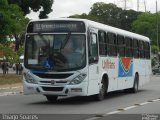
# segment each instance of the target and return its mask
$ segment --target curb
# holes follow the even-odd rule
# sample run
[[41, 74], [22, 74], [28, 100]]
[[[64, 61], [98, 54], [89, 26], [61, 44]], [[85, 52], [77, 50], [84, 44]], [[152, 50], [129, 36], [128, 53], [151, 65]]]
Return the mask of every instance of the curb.
[[[22, 88], [22, 86], [18, 86], [14, 87], [10, 87], [0, 88], [0, 96], [6, 96], [13, 95], [22, 94], [23, 93]], [[15, 92], [15, 91], [12, 90], [16, 90], [14, 89], [19, 89], [19, 90]], [[6, 90], [4, 93], [3, 90]]]
[[22, 87], [23, 86], [18, 86], [16, 87], [10, 87], [0, 88], [0, 90], [6, 90], [17, 89], [21, 89]]

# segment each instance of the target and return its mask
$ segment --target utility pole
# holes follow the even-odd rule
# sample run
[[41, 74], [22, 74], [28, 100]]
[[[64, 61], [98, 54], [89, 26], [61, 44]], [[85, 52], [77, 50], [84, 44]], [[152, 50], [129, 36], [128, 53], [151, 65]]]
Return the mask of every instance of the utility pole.
[[139, 11], [139, 0], [137, 0], [137, 11]]
[[159, 34], [158, 36], [159, 31], [158, 20], [158, 11], [157, 0], [156, 1], [156, 20], [157, 32], [157, 42], [158, 52], [157, 56], [158, 60], [158, 65], [160, 61], [159, 48]]
[[146, 13], [146, 1], [144, 0], [137, 0], [137, 11], [145, 11]]
[[147, 12], [146, 7], [146, 0], [144, 0], [144, 2], [145, 12]]
[[119, 4], [119, 6], [123, 8], [124, 10], [131, 9], [132, 1], [133, 0], [117, 0]]
[[158, 52], [159, 50], [159, 37], [158, 32], [159, 32], [158, 19], [158, 11], [157, 0], [156, 1], [156, 20], [157, 32], [157, 42]]
[[124, 0], [124, 7], [126, 11], [127, 8], [127, 0]]

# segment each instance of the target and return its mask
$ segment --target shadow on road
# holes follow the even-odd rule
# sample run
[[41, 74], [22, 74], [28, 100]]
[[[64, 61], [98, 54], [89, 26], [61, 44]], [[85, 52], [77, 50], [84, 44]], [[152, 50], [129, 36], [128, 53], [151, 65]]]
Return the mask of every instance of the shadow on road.
[[[103, 102], [101, 101], [96, 101], [94, 98], [94, 96], [87, 96], [83, 97], [59, 97], [57, 101], [52, 102], [48, 102], [46, 98], [46, 101], [42, 101], [30, 103], [27, 104], [31, 105], [81, 105], [81, 104], [83, 105], [92, 103]], [[122, 91], [111, 92], [107, 94], [104, 100], [102, 101], [105, 101], [117, 98], [118, 99], [120, 97], [128, 96], [129, 95], [133, 96], [142, 92], [146, 92], [149, 90], [143, 89], [142, 91], [142, 89], [138, 91], [139, 92], [135, 94], [131, 93], [127, 93], [122, 90]]]

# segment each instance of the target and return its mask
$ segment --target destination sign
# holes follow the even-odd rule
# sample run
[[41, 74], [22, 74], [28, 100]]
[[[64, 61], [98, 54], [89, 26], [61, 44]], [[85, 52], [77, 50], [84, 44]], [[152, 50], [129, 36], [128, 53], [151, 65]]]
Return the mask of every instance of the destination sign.
[[84, 22], [78, 21], [39, 21], [37, 22], [32, 22], [28, 25], [27, 32], [30, 33], [46, 33], [61, 32], [85, 32], [85, 26]]

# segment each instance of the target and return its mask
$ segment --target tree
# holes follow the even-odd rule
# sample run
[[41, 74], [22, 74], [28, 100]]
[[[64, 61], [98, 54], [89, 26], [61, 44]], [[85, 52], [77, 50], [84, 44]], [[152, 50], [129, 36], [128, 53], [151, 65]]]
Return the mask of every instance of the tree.
[[[150, 38], [151, 40], [152, 45], [157, 45], [157, 36], [156, 38], [157, 34], [157, 28], [156, 30], [157, 22], [156, 17], [157, 17], [155, 13], [154, 14], [147, 12], [149, 13], [143, 13], [138, 16], [137, 20], [134, 21], [133, 26], [133, 30], [137, 33], [141, 34]], [[158, 14], [159, 19], [158, 17], [159, 20], [160, 18], [160, 11]], [[158, 21], [159, 23], [160, 25], [160, 21]], [[160, 35], [160, 30], [159, 33]]]
[[19, 50], [16, 52], [15, 52], [9, 47], [5, 45], [0, 44], [0, 50], [4, 52], [6, 58], [11, 64], [21, 62], [20, 60], [20, 56], [23, 54], [24, 50], [24, 46], [21, 46]]
[[137, 18], [137, 17], [140, 13], [133, 10], [121, 10], [123, 9], [118, 7], [114, 4], [106, 4], [103, 2], [98, 2], [92, 5], [91, 10], [88, 15], [84, 13], [80, 15], [74, 15], [69, 17], [76, 18], [83, 18], [88, 19], [99, 22], [105, 24], [115, 27], [130, 31], [132, 31], [132, 26], [133, 20], [134, 22]]
[[24, 16], [23, 12], [21, 11], [21, 7], [20, 9], [17, 5], [13, 4], [10, 4], [11, 9], [13, 13], [11, 17], [12, 18], [11, 21], [12, 24], [11, 27], [12, 36], [13, 34], [16, 42], [16, 46], [15, 50], [17, 51], [19, 48], [20, 39], [19, 38], [19, 34], [21, 34], [24, 30], [25, 32], [26, 26], [29, 20], [26, 18]]
[[[98, 21], [99, 22], [113, 26], [117, 27], [119, 26], [118, 21], [118, 16], [121, 11], [122, 13], [122, 9], [118, 7], [114, 4], [106, 4], [102, 2], [98, 2], [92, 5], [94, 6], [91, 7], [91, 11], [89, 12], [89, 16], [96, 16], [95, 18], [99, 18]], [[91, 17], [93, 18], [95, 17]]]
[[0, 27], [0, 43], [4, 43], [6, 40], [6, 35], [10, 34], [11, 33], [10, 28], [10, 15], [8, 10], [7, 9], [8, 7], [7, 6], [8, 4], [6, 0], [1, 0], [0, 3], [0, 24], [1, 22]]
[[132, 26], [133, 22], [137, 19], [138, 15], [142, 12], [138, 12], [133, 10], [122, 10], [120, 14], [119, 13], [118, 23], [120, 24], [120, 28], [128, 31], [133, 31]]
[[153, 45], [151, 46], [152, 52], [153, 54], [157, 54], [158, 50], [158, 49], [157, 45]]
[[0, 43], [3, 43], [7, 41], [6, 38], [7, 35], [9, 35], [13, 34], [15, 37], [16, 38], [21, 31], [25, 30], [26, 25], [28, 21], [29, 20], [25, 18], [23, 12], [22, 12], [20, 7], [14, 4], [7, 4], [9, 3], [5, 0], [1, 0], [0, 3], [0, 24], [1, 22], [0, 27], [1, 31], [0, 32]]
[[55, 0], [8, 0], [9, 4], [17, 4], [20, 8], [21, 6], [21, 8], [25, 15], [29, 14], [31, 11], [32, 9], [35, 13], [36, 12], [40, 11], [39, 17], [40, 19], [49, 17], [47, 16], [51, 11], [52, 13], [52, 5], [54, 1]]
[[[52, 10], [52, 8], [53, 0], [4, 0], [9, 2], [7, 3], [14, 8], [13, 9], [9, 10], [16, 13], [20, 13], [18, 14], [19, 15], [15, 14], [11, 17], [16, 18], [16, 22], [14, 21], [11, 22], [13, 23], [12, 26], [11, 31], [15, 38], [16, 48], [15, 50], [18, 50], [19, 48], [19, 44], [22, 44], [22, 41], [25, 41], [20, 39], [23, 37], [20, 37], [21, 32], [24, 33], [26, 25], [27, 24], [29, 20], [25, 19], [24, 19], [26, 14], [29, 14], [32, 9], [35, 13], [36, 12], [40, 11], [39, 18], [45, 18], [49, 17], [47, 16]], [[5, 39], [4, 41], [6, 41]]]

